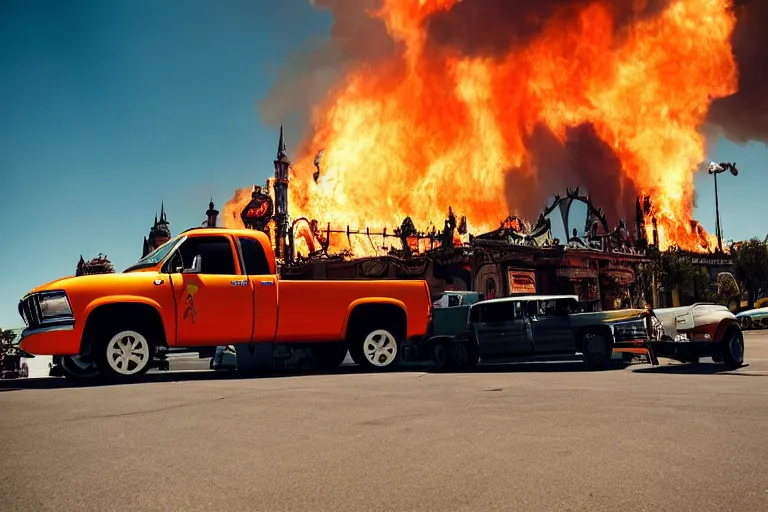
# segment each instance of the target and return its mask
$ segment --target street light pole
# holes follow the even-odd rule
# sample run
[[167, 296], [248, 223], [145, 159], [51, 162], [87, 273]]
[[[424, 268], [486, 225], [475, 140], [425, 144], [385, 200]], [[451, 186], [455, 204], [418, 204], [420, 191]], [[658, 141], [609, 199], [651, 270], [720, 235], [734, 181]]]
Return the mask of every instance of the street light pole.
[[736, 167], [736, 163], [719, 163], [711, 162], [708, 169], [708, 173], [714, 175], [715, 204], [716, 208], [716, 234], [718, 242], [718, 252], [722, 253], [722, 233], [719, 208], [719, 199], [717, 179], [717, 175], [729, 171], [732, 175], [737, 176], [739, 171]]
[[718, 244], [718, 252], [722, 252], [722, 236], [720, 220], [719, 205], [719, 198], [717, 180], [717, 173], [714, 173], [714, 185], [715, 195], [716, 217], [716, 233]]

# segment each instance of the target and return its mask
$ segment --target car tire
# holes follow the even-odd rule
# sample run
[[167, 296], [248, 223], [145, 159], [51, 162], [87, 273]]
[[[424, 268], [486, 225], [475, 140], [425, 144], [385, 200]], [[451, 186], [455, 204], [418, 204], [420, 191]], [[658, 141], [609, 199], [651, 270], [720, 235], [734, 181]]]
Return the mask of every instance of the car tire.
[[724, 364], [730, 369], [737, 369], [743, 365], [744, 345], [743, 336], [741, 332], [734, 328], [729, 328], [726, 332], [721, 344], [721, 348]]
[[394, 368], [399, 365], [401, 357], [400, 350], [400, 341], [389, 327], [376, 327], [362, 330], [362, 334], [354, 334], [349, 343], [349, 351], [352, 358], [357, 364], [367, 369], [382, 370]]
[[127, 382], [135, 380], [149, 370], [153, 361], [155, 348], [152, 339], [151, 330], [143, 326], [131, 326], [121, 323], [116, 326], [101, 330], [92, 344], [92, 357], [104, 378], [113, 382]]
[[582, 351], [585, 364], [589, 370], [597, 370], [606, 368], [610, 365], [612, 358], [612, 341], [605, 333], [592, 331], [585, 334], [582, 340]]

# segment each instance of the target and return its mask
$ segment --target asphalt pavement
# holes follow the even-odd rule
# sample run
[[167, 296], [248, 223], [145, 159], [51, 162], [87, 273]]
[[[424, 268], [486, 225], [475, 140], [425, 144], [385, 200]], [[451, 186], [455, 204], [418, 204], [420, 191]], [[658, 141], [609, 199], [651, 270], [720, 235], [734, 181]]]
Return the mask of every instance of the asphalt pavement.
[[[471, 373], [435, 374], [421, 370], [372, 374], [348, 366], [333, 374], [252, 378], [235, 378], [206, 370], [156, 373], [133, 385], [74, 388], [61, 379], [27, 379], [0, 383], [0, 448], [0, 511], [210, 511], [214, 510], [338, 512], [407, 511], [708, 511], [743, 512], [768, 510], [768, 332], [746, 334], [746, 366], [730, 373], [716, 364], [681, 365], [662, 360], [662, 367], [639, 366], [587, 373], [577, 364], [525, 364], [479, 367]], [[182, 356], [171, 370], [207, 368], [208, 361]]]

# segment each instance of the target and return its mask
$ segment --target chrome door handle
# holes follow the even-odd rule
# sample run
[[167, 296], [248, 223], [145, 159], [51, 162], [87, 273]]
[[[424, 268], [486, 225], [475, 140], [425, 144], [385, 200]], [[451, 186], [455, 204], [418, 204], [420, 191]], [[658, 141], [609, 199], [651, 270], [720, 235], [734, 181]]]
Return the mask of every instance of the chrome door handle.
[[248, 280], [234, 280], [230, 282], [232, 286], [247, 286], [248, 284]]
[[163, 279], [158, 279], [154, 280], [153, 284], [157, 286], [161, 285], [165, 282], [164, 281]]

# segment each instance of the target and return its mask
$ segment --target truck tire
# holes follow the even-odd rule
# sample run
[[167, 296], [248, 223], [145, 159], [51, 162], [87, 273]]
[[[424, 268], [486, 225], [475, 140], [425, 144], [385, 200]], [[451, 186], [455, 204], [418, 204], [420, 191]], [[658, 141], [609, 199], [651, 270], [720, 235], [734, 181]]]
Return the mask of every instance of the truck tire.
[[458, 340], [451, 344], [448, 356], [450, 366], [459, 369], [468, 369], [476, 366], [479, 361], [479, 350], [476, 343], [471, 340]]
[[432, 359], [434, 363], [436, 371], [440, 372], [448, 370], [450, 366], [449, 355], [448, 357], [449, 347], [447, 341], [438, 339], [433, 342], [432, 347]]
[[744, 343], [742, 333], [737, 329], [732, 327], [727, 330], [721, 342], [721, 348], [723, 361], [729, 369], [735, 369], [740, 367], [743, 365]]
[[358, 365], [368, 369], [382, 370], [396, 367], [400, 361], [400, 342], [389, 327], [380, 327], [358, 329], [349, 339], [349, 351], [352, 358]]
[[60, 364], [63, 376], [69, 381], [79, 384], [89, 384], [97, 382], [101, 376], [101, 372], [93, 361], [79, 356], [62, 356], [60, 359]]
[[92, 343], [92, 356], [103, 377], [110, 381], [126, 382], [131, 381], [147, 372], [150, 368], [154, 355], [154, 346], [152, 342], [151, 330], [139, 322], [119, 322], [112, 326], [106, 326], [95, 333], [95, 338]]
[[582, 339], [582, 351], [586, 367], [591, 370], [597, 370], [606, 368], [611, 363], [612, 355], [612, 341], [606, 333], [598, 331], [588, 331]]
[[340, 366], [346, 358], [347, 352], [346, 344], [332, 342], [334, 343], [317, 343], [312, 345], [312, 354], [318, 365], [321, 370], [329, 370]]

